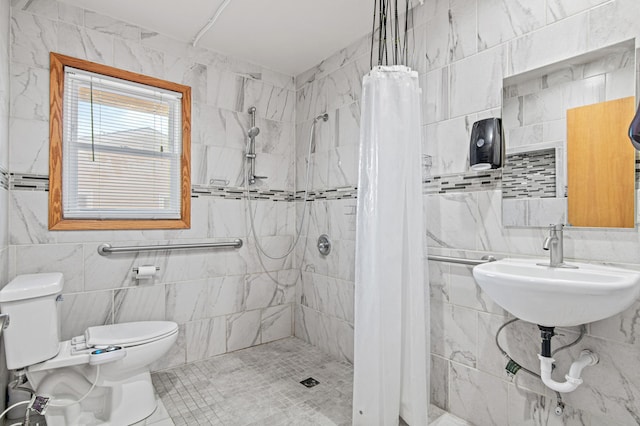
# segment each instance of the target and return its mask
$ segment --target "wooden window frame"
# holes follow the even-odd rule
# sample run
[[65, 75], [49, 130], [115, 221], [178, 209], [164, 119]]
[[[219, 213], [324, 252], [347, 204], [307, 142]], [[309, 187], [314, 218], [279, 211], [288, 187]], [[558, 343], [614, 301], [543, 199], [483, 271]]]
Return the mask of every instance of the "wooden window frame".
[[[49, 230], [115, 230], [138, 229], [181, 229], [190, 228], [191, 204], [191, 170], [190, 166], [191, 156], [191, 87], [104, 65], [51, 52], [50, 57], [50, 125], [49, 133], [50, 139], [49, 164], [49, 203], [48, 214]], [[182, 93], [182, 142], [181, 165], [181, 214], [179, 219], [64, 219], [63, 214], [62, 195], [63, 167], [62, 158], [63, 124], [64, 70], [66, 66], [146, 85]]]

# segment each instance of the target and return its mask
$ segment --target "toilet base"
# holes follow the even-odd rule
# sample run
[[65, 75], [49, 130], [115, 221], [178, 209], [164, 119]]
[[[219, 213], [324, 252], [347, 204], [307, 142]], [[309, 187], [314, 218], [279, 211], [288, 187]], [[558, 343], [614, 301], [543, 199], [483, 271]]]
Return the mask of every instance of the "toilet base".
[[[107, 379], [100, 379], [98, 384], [87, 398], [79, 404], [75, 403], [67, 407], [48, 406], [45, 416], [48, 426], [62, 426], [89, 425], [116, 426], [129, 425], [140, 421], [150, 416], [156, 409], [157, 403], [149, 371], [145, 370], [132, 375], [125, 379], [121, 379], [116, 382], [111, 382]], [[60, 369], [40, 378], [38, 382], [48, 389], [47, 393], [53, 396], [56, 403], [61, 404], [77, 400], [86, 392], [87, 378], [83, 384], [78, 383], [79, 370], [73, 367]]]

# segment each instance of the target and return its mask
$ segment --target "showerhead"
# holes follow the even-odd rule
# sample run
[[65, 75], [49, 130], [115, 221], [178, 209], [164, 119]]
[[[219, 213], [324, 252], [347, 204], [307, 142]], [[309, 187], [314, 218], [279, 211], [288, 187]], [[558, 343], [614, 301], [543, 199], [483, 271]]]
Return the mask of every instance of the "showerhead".
[[249, 129], [248, 134], [249, 137], [252, 138], [256, 137], [260, 132], [260, 130], [258, 127], [254, 126]]
[[326, 122], [329, 118], [328, 113], [324, 113], [316, 117], [314, 121], [316, 122], [320, 120], [322, 120]]

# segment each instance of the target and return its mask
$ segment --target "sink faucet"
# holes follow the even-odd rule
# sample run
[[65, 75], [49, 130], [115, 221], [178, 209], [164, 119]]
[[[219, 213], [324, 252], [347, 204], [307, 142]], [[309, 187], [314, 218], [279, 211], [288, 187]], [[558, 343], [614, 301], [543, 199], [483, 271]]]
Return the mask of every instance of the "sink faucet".
[[[558, 224], [556, 225], [550, 225], [550, 234], [545, 239], [543, 245], [543, 249], [549, 251], [553, 244], [559, 244], [562, 248], [562, 238], [563, 224]], [[563, 254], [560, 252], [559, 257], [559, 261], [561, 264]], [[552, 250], [552, 254], [556, 252]]]
[[573, 266], [565, 264], [563, 258], [563, 224], [552, 224], [549, 228], [549, 234], [545, 239], [543, 245], [543, 249], [550, 252], [550, 260], [549, 264], [541, 264], [539, 265], [554, 267], [573, 268]]

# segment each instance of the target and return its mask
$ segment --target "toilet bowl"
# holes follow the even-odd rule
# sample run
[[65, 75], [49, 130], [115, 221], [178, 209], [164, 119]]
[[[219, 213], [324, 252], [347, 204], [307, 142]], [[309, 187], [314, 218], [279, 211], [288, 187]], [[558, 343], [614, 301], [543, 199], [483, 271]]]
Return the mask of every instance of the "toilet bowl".
[[156, 399], [150, 375], [149, 365], [163, 356], [176, 341], [178, 334], [178, 324], [170, 321], [145, 321], [90, 327], [82, 335], [63, 342], [59, 342], [58, 303], [63, 281], [62, 273], [19, 275], [0, 291], [0, 311], [9, 315], [10, 324], [3, 334], [8, 369], [23, 369], [36, 395], [50, 398], [45, 415], [48, 426], [101, 425], [129, 425], [142, 420], [151, 415], [157, 407]]
[[[27, 367], [27, 378], [38, 394], [53, 398], [53, 404], [68, 405], [64, 407], [49, 406], [45, 415], [48, 425], [128, 425], [139, 421], [151, 415], [156, 408], [156, 399], [150, 375], [149, 365], [164, 355], [176, 341], [178, 334], [178, 327], [176, 323], [167, 321], [144, 321], [101, 326], [88, 328], [84, 335], [61, 343], [60, 352], [52, 359]], [[91, 366], [91, 352], [104, 347], [121, 347], [124, 354], [122, 358]], [[90, 343], [80, 343], [81, 350], [72, 342], [82, 340], [89, 335], [95, 336]], [[73, 403], [88, 392], [94, 382], [95, 386], [86, 399], [79, 403]]]

